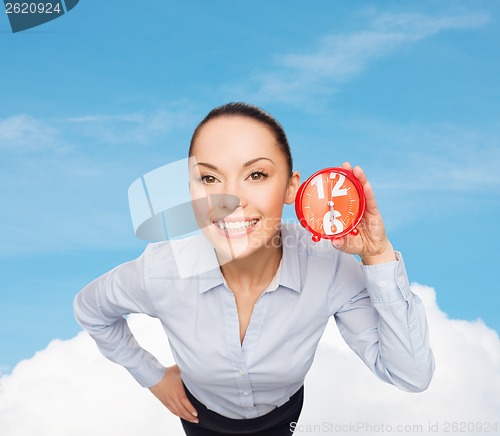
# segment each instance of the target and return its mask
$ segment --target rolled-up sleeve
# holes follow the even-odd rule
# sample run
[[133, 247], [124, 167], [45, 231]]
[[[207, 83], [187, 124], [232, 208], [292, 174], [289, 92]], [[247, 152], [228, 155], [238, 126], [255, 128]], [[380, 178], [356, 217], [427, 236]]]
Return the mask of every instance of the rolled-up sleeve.
[[363, 272], [366, 288], [348, 300], [334, 315], [341, 334], [347, 343], [374, 373], [383, 380], [394, 385], [403, 390], [414, 392], [420, 392], [426, 389], [431, 381], [434, 370], [434, 359], [429, 343], [428, 329], [424, 307], [420, 298], [411, 291], [402, 256], [398, 251], [397, 261], [375, 265], [357, 265]]
[[155, 312], [147, 291], [145, 280], [144, 261], [147, 250], [140, 257], [117, 267], [93, 281], [80, 291], [74, 298], [73, 306], [75, 317], [80, 326], [94, 339], [101, 353], [110, 360], [125, 367], [134, 378], [144, 387], [149, 387], [158, 383], [164, 375], [165, 367], [151, 354], [142, 348], [133, 335], [128, 326], [125, 316], [131, 313], [144, 313], [155, 317]]

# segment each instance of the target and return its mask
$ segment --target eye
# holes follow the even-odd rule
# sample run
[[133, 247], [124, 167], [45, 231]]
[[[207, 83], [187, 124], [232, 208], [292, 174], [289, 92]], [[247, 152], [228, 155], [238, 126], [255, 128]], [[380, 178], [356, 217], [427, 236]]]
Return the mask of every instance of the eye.
[[202, 176], [201, 177], [201, 181], [205, 184], [212, 184], [216, 183], [217, 180], [214, 176], [210, 175], [204, 175]]
[[263, 179], [269, 177], [267, 176], [269, 175], [262, 171], [255, 171], [250, 174], [249, 179], [253, 180], [254, 181], [259, 181]]

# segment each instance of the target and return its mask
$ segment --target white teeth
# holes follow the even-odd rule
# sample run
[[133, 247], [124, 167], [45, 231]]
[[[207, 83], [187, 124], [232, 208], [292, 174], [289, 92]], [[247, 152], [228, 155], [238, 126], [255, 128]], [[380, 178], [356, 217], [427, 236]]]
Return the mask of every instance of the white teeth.
[[257, 219], [254, 219], [250, 221], [233, 222], [217, 221], [216, 224], [220, 229], [233, 231], [237, 231], [251, 227], [255, 225], [258, 221]]

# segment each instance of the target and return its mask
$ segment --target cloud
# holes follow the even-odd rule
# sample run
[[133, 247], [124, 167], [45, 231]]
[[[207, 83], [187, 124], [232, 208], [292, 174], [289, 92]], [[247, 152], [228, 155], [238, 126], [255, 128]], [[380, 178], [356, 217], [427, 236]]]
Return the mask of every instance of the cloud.
[[[403, 392], [378, 380], [346, 346], [334, 325], [329, 325], [321, 341], [313, 366], [306, 379], [304, 408], [295, 435], [344, 434], [354, 432], [359, 435], [380, 433], [382, 426], [391, 426], [393, 434], [401, 427], [399, 434], [452, 434], [451, 423], [465, 423], [471, 435], [470, 427], [499, 421], [500, 399], [500, 341], [496, 332], [479, 320], [473, 322], [448, 318], [437, 305], [434, 289], [414, 283], [413, 289], [423, 300], [427, 310], [432, 345], [437, 365], [434, 379], [427, 391], [417, 394]], [[68, 341], [55, 341], [32, 358], [19, 363], [11, 374], [0, 379], [0, 426], [3, 436], [81, 436], [138, 435], [183, 435], [179, 420], [168, 412], [147, 390], [140, 387], [125, 370], [107, 360], [99, 354], [92, 340], [83, 332]], [[173, 363], [166, 338], [158, 321], [139, 314], [129, 317], [131, 327], [139, 341], [166, 365]]]
[[69, 118], [62, 121], [67, 124], [67, 126], [80, 134], [94, 139], [102, 143], [122, 144], [137, 143], [144, 144], [157, 138], [172, 129], [194, 124], [193, 116], [186, 110], [174, 111], [160, 110], [152, 112], [138, 112], [120, 115], [91, 115]]
[[254, 101], [265, 102], [281, 102], [291, 104], [300, 104], [313, 98], [335, 93], [340, 83], [350, 80], [360, 74], [371, 62], [391, 54], [401, 47], [432, 36], [443, 31], [472, 29], [485, 25], [491, 20], [487, 14], [475, 14], [439, 17], [435, 17], [419, 14], [387, 14], [373, 14], [370, 21], [364, 30], [354, 32], [329, 34], [321, 38], [309, 53], [300, 53], [292, 52], [275, 56], [275, 62], [268, 72], [256, 73], [253, 78], [253, 87], [249, 90], [247, 86], [233, 86], [231, 90], [246, 94]]
[[[168, 110], [162, 109], [154, 111], [104, 115], [87, 115], [76, 117], [46, 119], [38, 118], [28, 114], [21, 114], [8, 117], [0, 120], [0, 151], [19, 152], [29, 153], [36, 152], [74, 151], [96, 143], [115, 146], [126, 144], [150, 144], [169, 131], [194, 125], [194, 115], [186, 108], [181, 108], [177, 110]], [[71, 144], [74, 137], [77, 144]]]
[[[132, 435], [145, 434], [154, 435], [167, 434], [172, 435], [181, 434], [178, 419], [169, 413], [165, 413], [160, 403], [146, 390], [141, 387], [123, 370], [100, 355], [92, 339], [82, 332], [73, 339], [64, 341], [53, 340], [46, 349], [37, 353], [33, 358], [20, 362], [9, 376], [0, 379], [0, 426], [3, 436], [26, 436], [34, 434], [41, 436], [89, 436]], [[168, 362], [170, 357], [166, 350], [165, 338], [155, 320], [140, 316], [132, 316], [130, 321], [135, 333], [146, 345], [152, 346], [163, 361]]]
[[[319, 156], [341, 144], [343, 134], [345, 140], [342, 160], [347, 159], [362, 166], [374, 188], [377, 201], [382, 209], [385, 223], [389, 231], [406, 227], [423, 219], [452, 220], [461, 216], [465, 204], [473, 213], [494, 214], [494, 205], [498, 203], [500, 155], [500, 130], [498, 124], [485, 122], [480, 128], [473, 124], [432, 121], [400, 123], [375, 117], [342, 118], [342, 127], [347, 133], [342, 132], [323, 149], [318, 145], [309, 145], [316, 152], [312, 154]], [[302, 156], [297, 154], [294, 161], [307, 165], [311, 158], [311, 153]], [[436, 238], [441, 230], [433, 221]]]
[[[500, 180], [497, 169], [500, 165], [500, 149], [499, 128], [494, 124], [480, 130], [467, 126], [448, 123], [437, 123], [397, 125], [386, 122], [373, 122], [365, 120], [355, 122], [358, 128], [369, 133], [372, 148], [378, 152], [384, 149], [392, 157], [384, 173], [384, 181], [378, 185], [383, 188], [399, 190], [405, 193], [419, 191], [424, 192], [437, 191], [458, 193], [459, 192], [472, 192], [476, 190], [496, 192], [500, 186]], [[392, 184], [390, 180], [398, 181]]]
[[48, 150], [55, 150], [57, 145], [60, 144], [61, 140], [58, 130], [46, 122], [26, 114], [21, 114], [3, 119], [0, 119], [0, 151], [21, 152], [30, 152]]
[[[2, 174], [2, 183], [0, 187], [0, 202], [2, 209], [0, 216], [0, 257], [26, 253], [53, 251], [58, 249], [101, 248], [117, 248], [127, 246], [134, 240], [127, 205], [127, 188], [132, 181], [143, 173], [145, 168], [149, 170], [168, 162], [177, 142], [178, 133], [182, 130], [191, 116], [186, 103], [185, 108], [105, 116], [89, 115], [75, 118], [45, 119], [23, 114], [0, 119], [0, 170]], [[168, 131], [169, 143], [165, 145], [165, 137]], [[183, 150], [183, 156], [187, 151], [187, 143]]]

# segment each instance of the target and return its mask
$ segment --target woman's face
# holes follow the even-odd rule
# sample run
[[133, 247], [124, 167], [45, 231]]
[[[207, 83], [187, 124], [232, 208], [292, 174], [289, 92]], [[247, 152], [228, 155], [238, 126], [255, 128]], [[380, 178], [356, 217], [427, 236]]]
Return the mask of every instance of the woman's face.
[[[193, 201], [197, 220], [204, 233], [214, 246], [219, 256], [228, 261], [237, 258], [242, 258], [268, 247], [276, 247], [279, 241], [277, 238], [284, 204], [292, 204], [300, 182], [299, 174], [295, 172], [290, 178], [287, 161], [283, 153], [277, 145], [271, 130], [265, 125], [250, 118], [239, 116], [233, 116], [213, 119], [205, 124], [198, 133], [192, 152], [190, 167], [190, 186], [192, 200], [208, 198], [208, 202]], [[196, 207], [203, 203], [208, 207]]]

